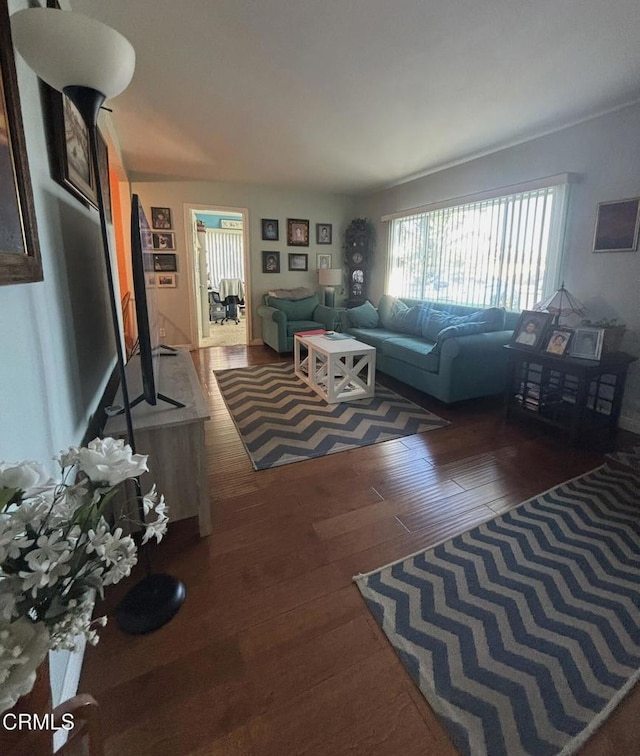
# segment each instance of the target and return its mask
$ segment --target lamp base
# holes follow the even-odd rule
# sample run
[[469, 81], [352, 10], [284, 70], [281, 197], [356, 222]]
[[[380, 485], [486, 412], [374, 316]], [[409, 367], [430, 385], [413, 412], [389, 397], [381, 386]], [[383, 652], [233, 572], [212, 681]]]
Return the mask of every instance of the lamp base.
[[324, 290], [324, 304], [326, 307], [335, 308], [335, 287], [326, 286]]
[[170, 621], [180, 608], [185, 598], [186, 593], [184, 584], [172, 576], [164, 574], [151, 574], [140, 581], [125, 597], [116, 609], [116, 621], [120, 629], [127, 634], [145, 634], [158, 629]]

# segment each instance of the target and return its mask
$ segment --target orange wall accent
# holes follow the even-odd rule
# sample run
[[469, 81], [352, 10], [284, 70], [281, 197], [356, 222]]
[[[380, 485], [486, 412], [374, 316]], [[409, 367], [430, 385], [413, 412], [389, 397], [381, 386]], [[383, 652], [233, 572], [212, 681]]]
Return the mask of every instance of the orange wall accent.
[[127, 274], [125, 236], [122, 221], [122, 211], [120, 199], [120, 192], [118, 180], [114, 172], [110, 168], [109, 175], [112, 215], [115, 240], [116, 250], [116, 255], [120, 293], [122, 298], [129, 290], [129, 286]]

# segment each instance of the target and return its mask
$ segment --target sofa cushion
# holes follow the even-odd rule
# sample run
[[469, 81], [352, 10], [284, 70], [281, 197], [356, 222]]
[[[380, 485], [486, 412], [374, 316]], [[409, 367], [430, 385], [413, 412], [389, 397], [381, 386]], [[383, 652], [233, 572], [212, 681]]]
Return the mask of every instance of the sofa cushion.
[[267, 298], [267, 305], [285, 313], [288, 320], [292, 321], [303, 320], [312, 320], [314, 310], [318, 306], [319, 302], [317, 294], [311, 296], [303, 299], [293, 301], [269, 296]]
[[374, 347], [378, 350], [380, 350], [385, 342], [389, 339], [395, 338], [399, 335], [394, 331], [388, 331], [382, 328], [374, 328], [370, 329], [358, 328], [349, 328], [349, 334], [353, 335], [357, 340]]
[[368, 300], [363, 304], [354, 308], [347, 309], [346, 313], [348, 321], [350, 327], [359, 328], [374, 328], [378, 327], [380, 321], [377, 309]]
[[439, 351], [434, 349], [434, 344], [427, 341], [419, 337], [404, 336], [386, 339], [381, 347], [381, 350], [385, 357], [397, 360], [428, 372], [437, 373], [439, 369], [440, 354]]
[[383, 295], [380, 300], [378, 310], [380, 321], [383, 327], [389, 330], [416, 335], [420, 335], [422, 317], [423, 317], [422, 307], [418, 305], [410, 307], [400, 300], [389, 295]]

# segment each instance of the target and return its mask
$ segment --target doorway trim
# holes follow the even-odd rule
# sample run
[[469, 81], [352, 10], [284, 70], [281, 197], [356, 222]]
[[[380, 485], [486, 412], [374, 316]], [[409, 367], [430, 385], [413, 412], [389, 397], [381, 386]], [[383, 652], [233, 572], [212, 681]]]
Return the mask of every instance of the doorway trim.
[[253, 324], [251, 300], [251, 278], [249, 220], [249, 213], [248, 208], [226, 206], [222, 205], [206, 205], [190, 203], [183, 203], [186, 238], [189, 264], [189, 317], [191, 337], [191, 342], [200, 348], [197, 317], [198, 297], [196, 282], [197, 251], [194, 247], [192, 231], [193, 214], [199, 212], [218, 213], [216, 214], [231, 213], [241, 214], [243, 223], [243, 251], [245, 282], [244, 280], [245, 298], [246, 344], [251, 344], [253, 340]]

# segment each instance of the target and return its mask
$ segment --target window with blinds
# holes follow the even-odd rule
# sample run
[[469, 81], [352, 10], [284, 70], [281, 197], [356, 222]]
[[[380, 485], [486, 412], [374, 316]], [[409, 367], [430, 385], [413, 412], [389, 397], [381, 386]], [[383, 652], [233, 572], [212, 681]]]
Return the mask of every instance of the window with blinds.
[[529, 309], [547, 293], [555, 288], [559, 273], [568, 183], [554, 185], [420, 212], [391, 219], [389, 264], [386, 291], [394, 296], [483, 307], [500, 306], [510, 310]]
[[243, 236], [242, 231], [235, 231], [215, 229], [207, 229], [205, 242], [206, 248], [209, 282], [211, 287], [218, 290], [220, 279], [239, 279], [244, 281], [244, 269]]

